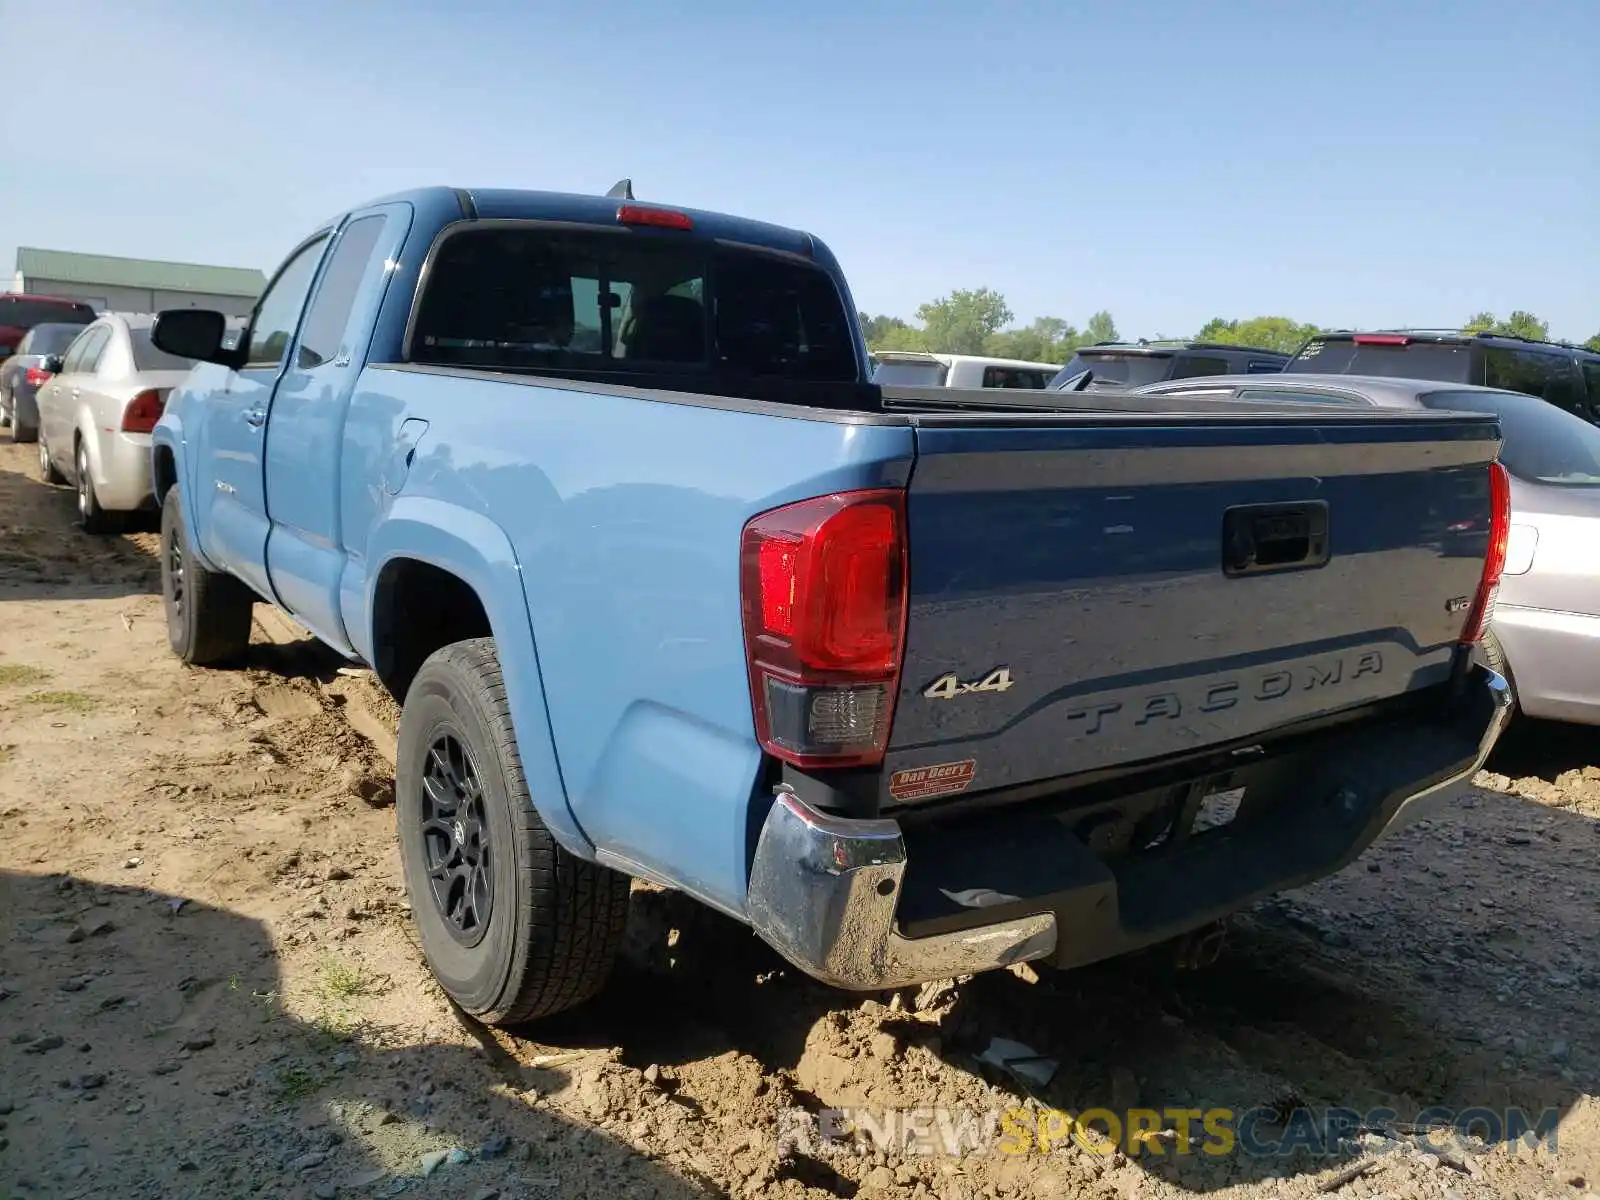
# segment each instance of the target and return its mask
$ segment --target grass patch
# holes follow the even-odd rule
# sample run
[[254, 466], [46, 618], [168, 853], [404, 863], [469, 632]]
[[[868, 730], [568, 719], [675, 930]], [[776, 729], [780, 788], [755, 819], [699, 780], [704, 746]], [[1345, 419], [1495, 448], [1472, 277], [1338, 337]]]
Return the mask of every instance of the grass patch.
[[51, 673], [46, 669], [29, 664], [13, 663], [0, 663], [0, 686], [31, 686], [44, 683], [51, 678]]
[[99, 701], [94, 697], [85, 693], [72, 691], [41, 691], [30, 693], [23, 697], [20, 702], [34, 706], [82, 714], [92, 711], [99, 706]]
[[388, 978], [369, 971], [364, 967], [343, 962], [330, 955], [323, 959], [318, 969], [319, 990], [329, 999], [344, 1000], [379, 994], [388, 987]]
[[314, 1094], [326, 1084], [327, 1079], [319, 1074], [297, 1066], [291, 1066], [280, 1071], [277, 1078], [279, 1099], [286, 1102], [295, 1102], [303, 1100]]

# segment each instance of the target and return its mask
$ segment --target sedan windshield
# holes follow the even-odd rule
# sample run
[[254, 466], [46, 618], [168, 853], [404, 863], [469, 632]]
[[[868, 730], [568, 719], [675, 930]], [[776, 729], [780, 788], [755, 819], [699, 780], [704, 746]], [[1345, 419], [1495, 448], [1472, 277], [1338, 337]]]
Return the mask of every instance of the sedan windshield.
[[1541, 399], [1512, 393], [1486, 392], [1435, 392], [1419, 397], [1427, 407], [1462, 412], [1493, 413], [1500, 418], [1503, 440], [1500, 459], [1510, 474], [1529, 483], [1570, 487], [1600, 486], [1600, 428]]

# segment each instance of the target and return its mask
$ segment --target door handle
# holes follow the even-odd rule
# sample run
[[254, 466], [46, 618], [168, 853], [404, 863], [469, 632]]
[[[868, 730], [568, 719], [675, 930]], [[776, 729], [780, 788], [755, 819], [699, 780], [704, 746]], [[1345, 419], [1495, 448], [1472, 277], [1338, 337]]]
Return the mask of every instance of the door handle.
[[267, 410], [263, 408], [252, 408], [244, 411], [243, 418], [247, 424], [254, 428], [258, 428], [265, 424], [267, 417]]

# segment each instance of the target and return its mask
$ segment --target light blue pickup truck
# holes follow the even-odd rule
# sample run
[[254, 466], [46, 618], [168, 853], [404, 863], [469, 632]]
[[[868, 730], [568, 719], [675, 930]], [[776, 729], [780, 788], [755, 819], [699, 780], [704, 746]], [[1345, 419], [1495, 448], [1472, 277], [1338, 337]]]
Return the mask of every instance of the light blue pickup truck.
[[339, 653], [370, 667], [402, 705], [396, 785], [398, 834], [414, 918], [430, 968], [459, 1006], [490, 1024], [519, 1022], [578, 1004], [602, 986], [624, 930], [632, 878], [668, 885], [745, 923], [799, 969], [842, 989], [881, 990], [1038, 959], [1065, 968], [1198, 933], [1259, 897], [1335, 871], [1479, 768], [1506, 718], [1505, 685], [1470, 654], [1493, 601], [1508, 519], [1494, 418], [1450, 413], [875, 386], [847, 282], [826, 245], [804, 232], [631, 198], [438, 188], [378, 200], [329, 220], [286, 257], [237, 340], [215, 312], [160, 313], [154, 341], [201, 364], [172, 395], [152, 439], [170, 644], [186, 663], [223, 665], [246, 648], [254, 603], [277, 604]]

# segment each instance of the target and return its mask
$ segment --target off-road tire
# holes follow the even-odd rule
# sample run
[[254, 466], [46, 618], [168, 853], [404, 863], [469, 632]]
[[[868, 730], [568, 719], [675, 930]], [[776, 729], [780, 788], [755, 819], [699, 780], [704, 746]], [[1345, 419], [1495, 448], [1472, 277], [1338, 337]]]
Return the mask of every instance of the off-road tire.
[[187, 537], [178, 485], [171, 485], [163, 500], [161, 516], [161, 581], [170, 648], [188, 665], [205, 666], [224, 664], [241, 656], [249, 642], [255, 597], [246, 585], [234, 577], [205, 569], [193, 556]]
[[[425, 959], [439, 984], [460, 1009], [492, 1027], [516, 1025], [578, 1006], [598, 993], [607, 982], [626, 928], [631, 882], [626, 875], [578, 858], [557, 843], [535, 809], [521, 764], [505, 688], [493, 638], [476, 638], [447, 645], [428, 657], [405, 693], [397, 745], [396, 815], [404, 876]], [[430, 882], [423, 826], [425, 809], [424, 780], [432, 751], [448, 737], [468, 752], [482, 804], [492, 898], [476, 944], [468, 946], [452, 928]]]

